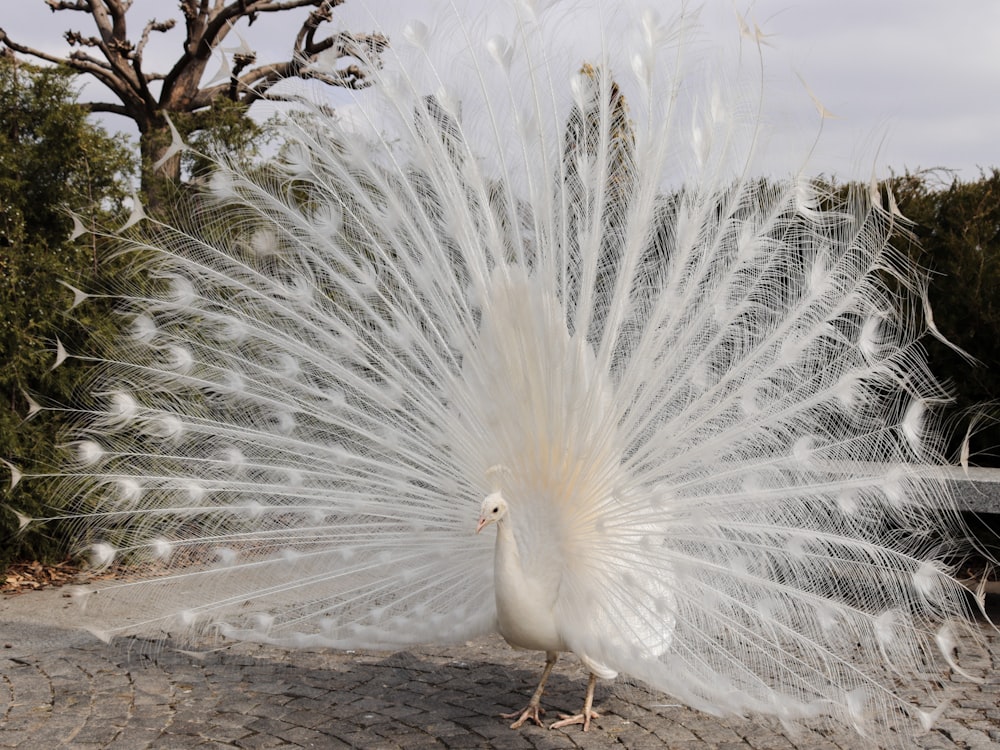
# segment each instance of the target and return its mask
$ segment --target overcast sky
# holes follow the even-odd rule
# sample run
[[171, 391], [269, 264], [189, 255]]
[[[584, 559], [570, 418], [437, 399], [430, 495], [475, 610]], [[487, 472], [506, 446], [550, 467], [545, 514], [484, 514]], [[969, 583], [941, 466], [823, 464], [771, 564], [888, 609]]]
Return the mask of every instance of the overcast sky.
[[[1000, 2], [994, 0], [840, 0], [832, 2], [705, 0], [701, 14], [706, 36], [722, 41], [733, 40], [737, 8], [760, 26], [770, 44], [765, 54], [767, 95], [781, 108], [809, 109], [809, 99], [799, 75], [835, 118], [825, 121], [821, 141], [812, 159], [812, 170], [847, 179], [887, 174], [889, 169], [943, 167], [955, 169], [962, 178], [974, 179], [981, 167], [1000, 166]], [[66, 52], [60, 33], [69, 27], [91, 34], [86, 14], [64, 11], [53, 14], [42, 0], [3, 0], [2, 25], [14, 39], [58, 53]], [[428, 18], [438, 0], [350, 0], [337, 11], [336, 25], [357, 31], [371, 30], [376, 22], [392, 36], [411, 18]], [[285, 58], [305, 11], [264, 15], [250, 30], [241, 29], [262, 62]], [[165, 0], [136, 0], [129, 16], [134, 39], [146, 18], [180, 17], [175, 3]], [[176, 57], [181, 38], [175, 34], [149, 45], [146, 68], [165, 69]], [[799, 129], [781, 134], [779, 120], [775, 140], [810, 142]], [[135, 133], [127, 119], [110, 117], [104, 120], [107, 127]], [[649, 2], [667, 16], [680, 4]], [[95, 85], [85, 88], [84, 98], [101, 98]], [[475, 10], [485, 5], [470, 0], [456, 5]]]

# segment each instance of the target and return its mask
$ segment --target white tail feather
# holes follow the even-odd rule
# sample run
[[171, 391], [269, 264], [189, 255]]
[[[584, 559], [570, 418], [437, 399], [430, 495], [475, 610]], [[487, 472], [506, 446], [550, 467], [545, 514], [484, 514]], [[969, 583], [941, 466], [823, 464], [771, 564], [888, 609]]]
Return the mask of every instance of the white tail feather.
[[[122, 295], [132, 328], [106, 362], [95, 408], [80, 414], [71, 484], [82, 489], [80, 531], [101, 559], [156, 559], [168, 575], [110, 589], [90, 602], [90, 614], [105, 601], [133, 608], [136, 620], [108, 632], [157, 625], [297, 646], [377, 647], [468, 638], [496, 627], [491, 541], [471, 533], [481, 498], [502, 488], [525, 568], [558, 580], [553, 616], [565, 645], [594, 663], [644, 680], [700, 709], [722, 714], [770, 713], [785, 721], [830, 715], [873, 737], [881, 725], [912, 716], [889, 676], [921, 672], [927, 659], [951, 658], [950, 630], [936, 636], [926, 623], [965, 616], [964, 592], [938, 563], [956, 508], [940, 489], [914, 472], [912, 461], [935, 459], [934, 405], [940, 394], [922, 362], [910, 313], [923, 305], [882, 280], [908, 276], [887, 243], [895, 219], [861, 194], [837, 201], [800, 174], [781, 181], [753, 176], [755, 115], [741, 123], [742, 97], [687, 84], [671, 69], [684, 47], [651, 16], [641, 17], [624, 63], [607, 47], [566, 57], [549, 45], [544, 14], [482, 38], [474, 24], [410, 25], [348, 117], [288, 121], [280, 164], [249, 174], [222, 164], [211, 186], [216, 210], [176, 229], [147, 220], [148, 234], [135, 247], [154, 254], [147, 289]], [[434, 63], [437, 35], [454, 32], [469, 42], [460, 62]], [[762, 33], [744, 21], [744, 33], [760, 42]]]

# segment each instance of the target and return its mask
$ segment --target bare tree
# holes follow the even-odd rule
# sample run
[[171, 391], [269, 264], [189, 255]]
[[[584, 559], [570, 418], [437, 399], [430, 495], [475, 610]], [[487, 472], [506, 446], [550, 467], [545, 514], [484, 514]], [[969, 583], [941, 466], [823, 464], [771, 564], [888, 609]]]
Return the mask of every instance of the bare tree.
[[[381, 34], [334, 33], [321, 38], [318, 32], [322, 24], [332, 19], [333, 11], [343, 0], [179, 0], [186, 32], [181, 55], [166, 73], [146, 71], [142, 56], [152, 33], [165, 33], [176, 26], [176, 19], [146, 21], [136, 42], [130, 35], [127, 16], [134, 0], [44, 0], [53, 12], [74, 11], [87, 15], [96, 28], [95, 36], [72, 29], [64, 33], [73, 50], [64, 58], [17, 42], [0, 27], [0, 49], [62, 65], [95, 78], [107, 87], [118, 101], [86, 103], [91, 111], [123, 114], [139, 126], [143, 189], [152, 208], [158, 206], [169, 183], [180, 180], [180, 156], [170, 151], [172, 139], [167, 115], [188, 134], [203, 129], [212, 103], [224, 97], [244, 107], [262, 99], [272, 98], [273, 85], [292, 77], [321, 80], [331, 85], [356, 89], [368, 84], [361, 60], [376, 60], [388, 42]], [[305, 7], [313, 8], [296, 35], [288, 61], [258, 65], [255, 52], [242, 44], [234, 53], [228, 75], [204, 85], [205, 71], [214, 52], [243, 17], [252, 25], [261, 15]], [[315, 65], [319, 56], [348, 61], [347, 65]], [[155, 94], [150, 86], [159, 81], [159, 90]]]

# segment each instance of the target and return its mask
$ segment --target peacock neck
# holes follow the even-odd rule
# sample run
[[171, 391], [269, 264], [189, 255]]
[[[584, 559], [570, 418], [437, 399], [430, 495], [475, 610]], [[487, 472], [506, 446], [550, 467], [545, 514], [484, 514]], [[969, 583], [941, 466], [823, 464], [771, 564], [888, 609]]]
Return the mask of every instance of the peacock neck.
[[520, 555], [517, 543], [510, 524], [506, 518], [502, 518], [497, 523], [497, 535], [494, 558], [495, 570], [499, 573], [501, 569], [523, 575], [521, 568]]
[[501, 519], [497, 524], [497, 536], [494, 554], [494, 570], [498, 603], [500, 598], [509, 598], [522, 587], [527, 579], [517, 541], [512, 529], [512, 525], [508, 519]]

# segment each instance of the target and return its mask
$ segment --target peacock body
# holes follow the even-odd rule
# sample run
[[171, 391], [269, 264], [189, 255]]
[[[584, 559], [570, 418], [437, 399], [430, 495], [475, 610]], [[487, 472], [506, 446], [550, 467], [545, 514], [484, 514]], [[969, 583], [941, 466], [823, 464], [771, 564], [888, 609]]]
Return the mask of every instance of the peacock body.
[[[126, 331], [97, 360], [99, 371], [70, 441], [74, 463], [59, 479], [74, 496], [80, 536], [97, 561], [151, 560], [166, 573], [137, 582], [95, 586], [86, 609], [108, 636], [150, 626], [175, 635], [192, 631], [295, 647], [376, 648], [461, 640], [497, 630], [520, 648], [576, 653], [599, 676], [629, 675], [711, 714], [844, 721], [877, 738], [884, 727], [929, 721], [935, 706], [911, 706], [892, 690], [890, 677], [953, 662], [956, 627], [967, 619], [965, 594], [945, 565], [957, 516], [952, 501], [920, 468], [939, 459], [932, 412], [945, 396], [925, 368], [919, 342], [922, 285], [887, 243], [900, 219], [883, 194], [834, 196], [800, 174], [776, 181], [754, 171], [759, 118], [745, 89], [695, 84], [677, 74], [688, 26], [642, 14], [619, 46], [603, 42], [582, 52], [557, 50], [546, 24], [575, 18], [559, 7], [544, 14], [521, 2], [506, 36], [457, 16], [433, 28], [416, 22], [393, 44], [347, 118], [314, 110], [285, 124], [282, 150], [275, 163], [247, 170], [221, 161], [204, 206], [170, 225], [147, 219], [120, 239], [145, 270], [117, 291]], [[454, 60], [435, 61], [435, 40], [450, 33], [468, 41]], [[503, 504], [497, 535], [472, 533], [491, 502]], [[107, 601], [133, 613], [126, 623], [102, 619]], [[760, 63], [752, 38], [745, 37], [751, 68]]]

